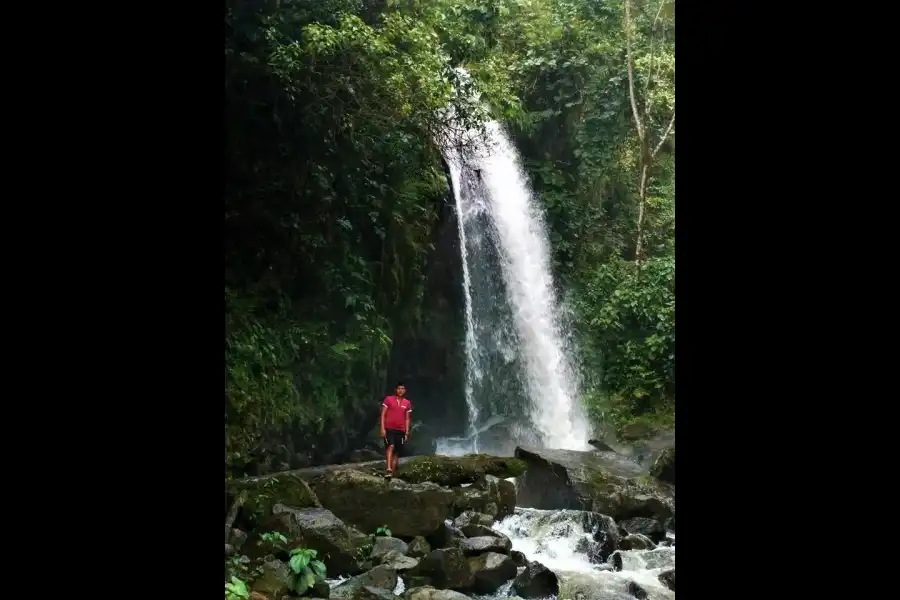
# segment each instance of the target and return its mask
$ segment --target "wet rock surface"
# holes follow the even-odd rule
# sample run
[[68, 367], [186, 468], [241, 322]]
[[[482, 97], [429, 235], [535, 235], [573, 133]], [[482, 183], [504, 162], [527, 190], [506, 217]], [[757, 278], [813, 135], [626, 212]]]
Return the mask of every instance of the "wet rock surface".
[[596, 450], [587, 452], [535, 449], [517, 447], [514, 453], [528, 463], [528, 470], [518, 481], [518, 506], [545, 509], [571, 509], [591, 511], [607, 515], [616, 520], [637, 517], [664, 519], [672, 516], [675, 511], [673, 489], [653, 478], [647, 469], [623, 456], [614, 452]]
[[506, 582], [516, 576], [517, 570], [515, 563], [508, 555], [492, 552], [488, 552], [468, 559], [470, 569], [475, 579], [472, 585], [472, 591], [478, 594], [490, 594], [496, 591]]
[[513, 586], [514, 592], [523, 598], [542, 598], [559, 593], [559, 581], [557, 575], [538, 562], [533, 561], [528, 563], [523, 572], [516, 577]]

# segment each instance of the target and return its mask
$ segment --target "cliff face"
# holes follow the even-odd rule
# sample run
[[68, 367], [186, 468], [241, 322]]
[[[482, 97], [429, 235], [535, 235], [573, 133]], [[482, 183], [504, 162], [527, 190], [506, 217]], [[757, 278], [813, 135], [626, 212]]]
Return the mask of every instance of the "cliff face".
[[457, 219], [451, 192], [441, 208], [440, 216], [434, 228], [433, 249], [426, 260], [426, 286], [423, 300], [422, 320], [418, 327], [406, 334], [395, 339], [388, 373], [387, 390], [399, 379], [407, 384], [409, 397], [414, 403], [414, 422], [422, 422], [427, 436], [437, 436], [461, 434], [465, 428], [467, 417], [464, 395], [465, 362], [464, 353], [464, 300], [462, 288], [462, 272]]

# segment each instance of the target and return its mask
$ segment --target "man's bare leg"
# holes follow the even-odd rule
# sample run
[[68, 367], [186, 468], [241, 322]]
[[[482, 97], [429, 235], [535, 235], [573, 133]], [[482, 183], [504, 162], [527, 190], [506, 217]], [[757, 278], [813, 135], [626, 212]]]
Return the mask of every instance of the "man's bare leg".
[[392, 457], [392, 465], [391, 470], [392, 472], [396, 472], [398, 467], [399, 458], [397, 454], [395, 452]]
[[393, 456], [393, 445], [389, 445], [387, 448], [386, 455], [387, 470], [388, 474], [392, 474], [393, 469], [393, 465], [395, 462], [396, 457]]

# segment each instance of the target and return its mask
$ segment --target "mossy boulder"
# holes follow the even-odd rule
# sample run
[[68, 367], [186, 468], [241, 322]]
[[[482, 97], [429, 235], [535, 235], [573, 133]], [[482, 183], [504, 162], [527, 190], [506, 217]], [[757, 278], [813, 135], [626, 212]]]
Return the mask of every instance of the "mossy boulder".
[[530, 449], [518, 447], [515, 455], [529, 463], [527, 473], [518, 481], [517, 506], [550, 510], [569, 509], [597, 512], [617, 520], [635, 517], [645, 517], [664, 520], [675, 514], [674, 489], [650, 476], [649, 471], [625, 457], [613, 452], [603, 451], [584, 452], [561, 450]]
[[665, 482], [675, 485], [675, 446], [664, 450], [659, 454], [650, 470], [651, 475]]
[[311, 481], [310, 485], [324, 506], [344, 521], [365, 532], [375, 532], [379, 526], [387, 526], [394, 535], [407, 538], [418, 536], [428, 536], [438, 531], [444, 524], [444, 520], [451, 515], [455, 497], [453, 491], [432, 483], [410, 484], [400, 480], [386, 481], [382, 478], [352, 470], [329, 472]]
[[241, 511], [249, 517], [259, 520], [271, 516], [274, 504], [282, 504], [294, 508], [322, 508], [319, 500], [304, 479], [292, 472], [285, 472], [273, 476], [249, 478], [232, 482], [226, 485], [227, 493], [236, 498], [242, 495], [244, 499]]
[[633, 422], [622, 427], [620, 431], [620, 436], [622, 439], [630, 441], [637, 440], [649, 437], [655, 433], [654, 428], [647, 424], [642, 422]]
[[269, 560], [262, 567], [262, 574], [253, 582], [251, 590], [270, 598], [281, 598], [281, 596], [291, 591], [292, 581], [292, 577], [289, 566], [279, 560]]
[[467, 483], [474, 483], [487, 475], [503, 478], [522, 476], [528, 466], [524, 461], [514, 458], [489, 456], [484, 454], [472, 454], [459, 457], [431, 456], [422, 456], [412, 457], [398, 468], [396, 477], [410, 483], [430, 482], [452, 487]]
[[266, 544], [260, 543], [265, 533], [270, 532], [280, 533], [288, 540], [284, 547], [291, 548], [301, 547], [317, 550], [319, 559], [325, 562], [329, 577], [341, 575], [354, 575], [360, 572], [359, 560], [369, 550], [371, 542], [369, 536], [347, 525], [330, 511], [322, 508], [297, 509], [278, 504], [273, 507], [273, 514], [262, 522], [248, 538], [245, 549], [246, 553], [253, 559], [255, 553], [266, 552]]

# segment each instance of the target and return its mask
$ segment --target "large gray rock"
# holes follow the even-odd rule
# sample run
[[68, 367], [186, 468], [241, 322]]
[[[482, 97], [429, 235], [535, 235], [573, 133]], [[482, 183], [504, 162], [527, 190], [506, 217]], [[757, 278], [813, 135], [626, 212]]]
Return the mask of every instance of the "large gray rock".
[[478, 594], [490, 594], [495, 592], [506, 582], [516, 576], [517, 569], [513, 559], [506, 555], [493, 552], [488, 552], [477, 556], [473, 556], [468, 559], [470, 569], [474, 577], [472, 591]]
[[363, 587], [376, 588], [391, 591], [397, 586], [397, 575], [395, 570], [383, 565], [351, 578], [343, 582], [331, 590], [331, 598], [337, 598], [348, 599], [357, 597]]
[[480, 525], [490, 527], [494, 524], [494, 518], [488, 515], [469, 510], [462, 513], [454, 519], [453, 526], [461, 530], [470, 525]]
[[263, 564], [262, 569], [262, 573], [253, 583], [251, 589], [253, 591], [271, 598], [280, 598], [284, 594], [291, 593], [292, 578], [290, 570], [286, 564], [279, 560], [270, 560]]
[[406, 554], [408, 547], [407, 543], [400, 539], [386, 536], [377, 536], [373, 544], [373, 548], [371, 554], [371, 558], [377, 562], [382, 562], [379, 559], [389, 552], [396, 551], [402, 554]]
[[[511, 482], [491, 475], [486, 475], [468, 487], [456, 489], [457, 497], [455, 508], [456, 515], [465, 510], [470, 510], [488, 515], [492, 520], [500, 520], [512, 514], [516, 505], [516, 488]], [[482, 524], [491, 524], [482, 522]]]
[[460, 541], [466, 537], [458, 528], [443, 522], [437, 531], [426, 537], [427, 542], [429, 543], [432, 549], [444, 548], [457, 546]]
[[469, 589], [475, 580], [463, 551], [455, 547], [435, 550], [420, 559], [419, 565], [408, 572], [409, 582], [410, 587], [425, 586], [429, 585], [439, 589], [451, 589], [462, 590]]
[[666, 536], [666, 531], [664, 526], [658, 520], [642, 517], [636, 517], [638, 518], [626, 519], [619, 522], [619, 528], [627, 534], [640, 534], [645, 536], [655, 543], [661, 542]]
[[358, 530], [348, 526], [329, 510], [320, 508], [297, 509], [277, 504], [273, 508], [273, 514], [262, 523], [248, 538], [245, 552], [252, 558], [255, 551], [263, 552], [264, 545], [258, 543], [261, 539], [261, 532], [277, 532], [286, 536], [288, 548], [302, 547], [316, 550], [319, 554], [317, 558], [325, 562], [330, 577], [341, 575], [354, 575], [360, 572], [359, 559], [363, 550], [369, 543], [369, 538]]
[[471, 524], [461, 528], [461, 530], [466, 537], [493, 536], [500, 537], [503, 535], [487, 526], [474, 524]]
[[469, 600], [468, 596], [456, 591], [445, 589], [437, 589], [431, 586], [423, 586], [408, 589], [404, 595], [404, 600]]
[[661, 583], [673, 591], [675, 591], [675, 569], [673, 568], [662, 571], [659, 575], [658, 578]]
[[620, 540], [620, 548], [623, 550], [642, 550], [653, 549], [656, 545], [647, 536], [637, 533], [635, 534], [629, 534]]
[[395, 550], [393, 550], [380, 557], [380, 563], [385, 566], [395, 570], [399, 573], [402, 573], [410, 570], [418, 566], [419, 560], [402, 554]]
[[607, 515], [616, 520], [634, 517], [649, 517], [663, 520], [675, 514], [674, 488], [651, 477], [648, 470], [634, 462], [614, 452], [598, 451], [583, 452], [562, 450], [540, 450], [517, 447], [515, 456], [526, 461], [529, 466], [525, 474], [518, 479], [518, 506], [543, 509], [573, 509], [590, 511]]
[[444, 524], [444, 520], [450, 516], [456, 498], [453, 491], [431, 483], [409, 484], [397, 479], [388, 482], [379, 477], [352, 470], [328, 472], [312, 480], [310, 485], [323, 505], [346, 522], [364, 531], [375, 531], [378, 527], [386, 526], [396, 535], [405, 537], [428, 536], [438, 531]]
[[339, 598], [342, 600], [398, 600], [402, 597], [394, 595], [392, 591], [385, 589], [365, 585], [349, 589], [340, 596], [327, 595], [320, 598]]
[[459, 548], [468, 556], [478, 555], [487, 552], [506, 554], [510, 552], [512, 545], [510, 540], [505, 536], [501, 537], [497, 536], [480, 536], [465, 539], [459, 542]]

